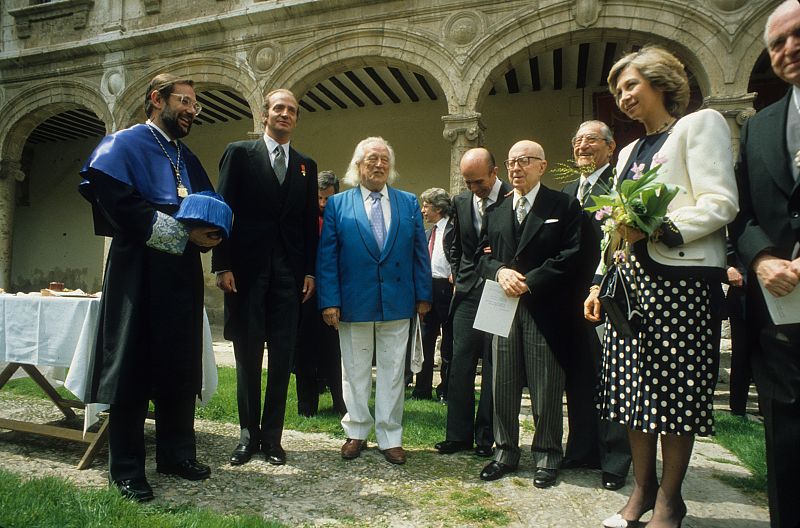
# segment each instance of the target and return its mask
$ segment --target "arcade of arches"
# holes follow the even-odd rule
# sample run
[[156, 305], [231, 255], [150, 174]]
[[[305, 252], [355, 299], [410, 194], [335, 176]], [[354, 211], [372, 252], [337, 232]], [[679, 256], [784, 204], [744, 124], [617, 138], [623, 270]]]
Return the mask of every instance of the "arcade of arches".
[[[514, 0], [499, 2], [468, 0], [326, 1], [224, 0], [57, 0], [50, 2], [8, 0], [0, 5], [0, 287], [13, 291], [37, 290], [53, 280], [94, 292], [100, 288], [105, 241], [92, 233], [90, 209], [76, 193], [80, 166], [102, 136], [144, 119], [141, 106], [148, 81], [159, 71], [192, 77], [204, 110], [187, 141], [216, 183], [218, 160], [228, 142], [260, 135], [263, 94], [277, 86], [292, 89], [301, 100], [301, 115], [292, 145], [318, 160], [319, 167], [343, 174], [357, 141], [372, 134], [385, 137], [396, 149], [400, 188], [416, 193], [433, 186], [459, 191], [458, 159], [467, 148], [484, 144], [502, 160], [512, 142], [527, 137], [541, 142], [551, 163], [571, 158], [569, 139], [580, 121], [598, 118], [612, 124], [620, 145], [639, 132], [616, 111], [604, 81], [611, 63], [623, 53], [652, 42], [670, 49], [685, 62], [693, 88], [693, 105], [715, 108], [727, 117], [734, 140], [744, 120], [760, 107], [782, 95], [786, 89], [772, 74], [763, 47], [763, 23], [777, 0]], [[213, 319], [221, 303], [214, 288], [207, 288], [209, 313]]]

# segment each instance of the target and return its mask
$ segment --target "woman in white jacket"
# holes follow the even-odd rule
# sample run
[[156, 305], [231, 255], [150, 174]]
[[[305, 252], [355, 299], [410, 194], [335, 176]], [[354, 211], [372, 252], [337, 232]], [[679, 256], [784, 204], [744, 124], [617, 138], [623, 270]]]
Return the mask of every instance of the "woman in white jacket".
[[[633, 227], [619, 227], [619, 233], [630, 246], [630, 256], [618, 265], [635, 298], [642, 316], [632, 337], [625, 337], [606, 321], [600, 401], [602, 417], [628, 426], [633, 460], [635, 484], [627, 503], [620, 511], [602, 522], [605, 527], [621, 528], [638, 525], [642, 514], [654, 510], [648, 528], [679, 527], [687, 510], [680, 491], [696, 436], [713, 435], [712, 403], [718, 368], [720, 331], [721, 282], [725, 280], [726, 257], [725, 228], [738, 212], [737, 196], [729, 127], [718, 112], [706, 109], [681, 117], [689, 101], [689, 83], [682, 62], [660, 47], [646, 47], [619, 60], [611, 70], [607, 81], [621, 111], [645, 125], [646, 135], [620, 151], [615, 178], [632, 178], [660, 162], [657, 181], [679, 185], [680, 191], [670, 204], [662, 227], [649, 237]], [[587, 320], [600, 321], [599, 287], [593, 286], [584, 306]], [[664, 468], [659, 482], [656, 472], [656, 447], [660, 436]]]

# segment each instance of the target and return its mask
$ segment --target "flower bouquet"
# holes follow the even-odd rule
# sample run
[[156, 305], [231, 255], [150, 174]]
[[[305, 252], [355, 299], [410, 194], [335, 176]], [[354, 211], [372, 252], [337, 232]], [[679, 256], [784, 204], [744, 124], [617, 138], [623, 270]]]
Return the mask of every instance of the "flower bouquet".
[[602, 245], [602, 251], [605, 256], [613, 238], [617, 243], [613, 245], [615, 259], [621, 256], [617, 252], [624, 246], [627, 255], [627, 244], [619, 236], [615, 236], [622, 225], [640, 230], [649, 237], [657, 234], [664, 221], [668, 206], [680, 190], [679, 186], [657, 181], [658, 172], [666, 160], [656, 155], [653, 160], [654, 165], [645, 172], [643, 164], [634, 164], [632, 168], [634, 175], [633, 179], [617, 179], [613, 187], [604, 194], [592, 197], [594, 204], [585, 210], [595, 212], [596, 219], [603, 221], [602, 229], [605, 234]]
[[[635, 337], [638, 333], [638, 328], [642, 315], [639, 305], [635, 285], [630, 283], [618, 265], [626, 259], [629, 252], [629, 243], [620, 236], [620, 227], [635, 228], [649, 237], [656, 236], [664, 221], [668, 206], [680, 190], [679, 186], [657, 181], [658, 172], [665, 160], [656, 156], [653, 160], [653, 166], [645, 172], [643, 164], [634, 164], [632, 168], [634, 175], [631, 179], [615, 178], [615, 184], [607, 193], [593, 197], [594, 205], [587, 207], [587, 211], [594, 212], [597, 220], [603, 221], [602, 229], [605, 234], [600, 247], [603, 255], [601, 270], [604, 274], [598, 297], [612, 325], [620, 336]], [[614, 269], [607, 269], [610, 264]]]

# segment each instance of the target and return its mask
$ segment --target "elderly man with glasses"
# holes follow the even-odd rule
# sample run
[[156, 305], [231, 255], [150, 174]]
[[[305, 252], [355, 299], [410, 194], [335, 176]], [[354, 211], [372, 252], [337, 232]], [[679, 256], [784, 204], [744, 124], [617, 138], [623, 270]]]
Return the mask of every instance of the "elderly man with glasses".
[[[591, 213], [583, 211], [580, 250], [576, 272], [568, 290], [572, 315], [570, 336], [574, 339], [567, 357], [566, 386], [569, 432], [562, 469], [593, 468], [602, 469], [601, 484], [605, 489], [615, 490], [624, 486], [631, 462], [630, 448], [625, 427], [599, 418], [595, 403], [596, 388], [602, 350], [593, 323], [586, 322], [581, 313], [586, 293], [595, 278], [596, 263], [600, 260], [601, 222]], [[604, 122], [591, 120], [581, 124], [572, 139], [573, 155], [580, 177], [564, 187], [563, 192], [580, 203], [584, 208], [593, 205], [593, 196], [606, 193], [612, 183], [613, 170], [610, 163], [616, 145], [611, 130]]]
[[[331, 197], [326, 205], [319, 247], [317, 268], [319, 305], [325, 322], [339, 331], [343, 371], [343, 394], [347, 412], [341, 422], [347, 438], [341, 449], [342, 459], [356, 459], [366, 447], [366, 440], [374, 424], [378, 448], [389, 463], [404, 464], [407, 456], [402, 446], [402, 428], [405, 355], [411, 317], [430, 311], [432, 299], [431, 267], [420, 208], [415, 196], [389, 186], [396, 176], [394, 150], [380, 136], [363, 139], [356, 147], [344, 180], [354, 188]], [[376, 363], [375, 419], [370, 413], [369, 405], [372, 383], [372, 361], [374, 355]]]
[[480, 259], [480, 269], [484, 278], [497, 281], [508, 296], [521, 298], [508, 337], [496, 336], [493, 348], [493, 375], [495, 458], [480, 473], [481, 480], [496, 480], [517, 469], [520, 457], [519, 438], [519, 415], [523, 385], [529, 386], [535, 430], [532, 448], [536, 469], [533, 485], [542, 489], [554, 485], [563, 454], [561, 443], [563, 427], [562, 395], [565, 381], [564, 364], [569, 340], [568, 311], [576, 308], [565, 303], [570, 298], [564, 295], [573, 274], [579, 247], [581, 212], [579, 204], [564, 194], [545, 187], [540, 181], [548, 165], [542, 147], [532, 141], [522, 140], [513, 145], [505, 162], [514, 194], [486, 214], [482, 241], [483, 253]]

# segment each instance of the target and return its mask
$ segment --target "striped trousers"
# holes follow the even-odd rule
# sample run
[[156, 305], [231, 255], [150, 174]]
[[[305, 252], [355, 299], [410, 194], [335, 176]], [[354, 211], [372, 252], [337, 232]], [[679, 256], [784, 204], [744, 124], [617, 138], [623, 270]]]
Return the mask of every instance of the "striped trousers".
[[508, 338], [496, 336], [493, 348], [494, 433], [496, 445], [495, 461], [516, 467], [520, 459], [519, 436], [519, 417], [523, 387], [527, 384], [530, 392], [535, 431], [532, 446], [534, 460], [537, 468], [558, 469], [563, 457], [562, 441], [563, 429], [563, 415], [562, 398], [565, 382], [565, 373], [527, 310], [520, 304]]

